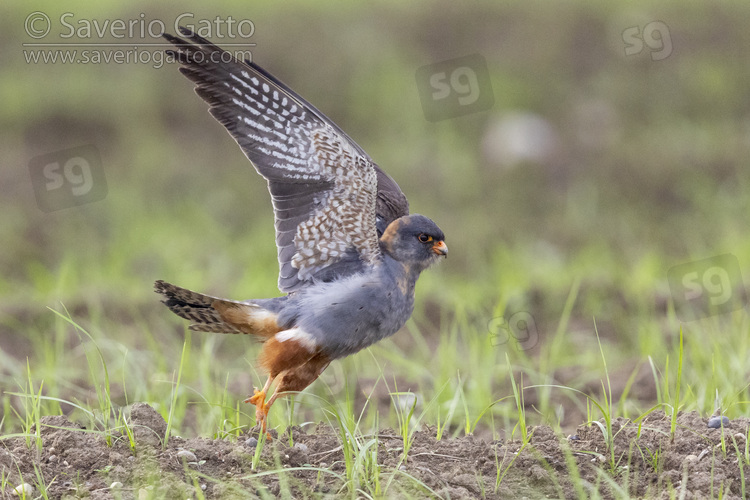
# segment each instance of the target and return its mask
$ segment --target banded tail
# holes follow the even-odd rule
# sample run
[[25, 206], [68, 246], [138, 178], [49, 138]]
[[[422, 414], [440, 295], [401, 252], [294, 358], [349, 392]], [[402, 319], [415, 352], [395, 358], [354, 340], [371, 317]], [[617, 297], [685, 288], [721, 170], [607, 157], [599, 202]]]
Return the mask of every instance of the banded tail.
[[192, 322], [188, 328], [194, 331], [239, 334], [249, 334], [268, 339], [281, 330], [278, 326], [276, 321], [277, 315], [256, 304], [225, 299], [202, 294], [159, 280], [154, 285], [156, 292], [167, 298], [162, 302], [175, 314]]

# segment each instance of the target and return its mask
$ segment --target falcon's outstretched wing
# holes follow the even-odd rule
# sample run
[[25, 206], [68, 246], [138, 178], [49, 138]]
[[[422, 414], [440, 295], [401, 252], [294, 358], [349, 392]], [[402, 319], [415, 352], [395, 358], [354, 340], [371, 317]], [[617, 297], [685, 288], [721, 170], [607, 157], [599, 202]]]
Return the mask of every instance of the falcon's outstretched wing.
[[210, 104], [210, 113], [227, 128], [261, 175], [267, 179], [275, 214], [276, 239], [280, 269], [279, 287], [282, 292], [291, 292], [315, 280], [325, 281], [360, 270], [364, 264], [371, 264], [379, 258], [378, 236], [390, 222], [408, 213], [408, 202], [396, 183], [375, 164], [364, 151], [328, 118], [280, 81], [252, 62], [236, 60], [228, 53], [187, 29], [179, 28], [186, 40], [167, 34], [163, 36], [177, 48], [168, 52], [182, 64], [181, 72], [196, 83], [196, 93]]

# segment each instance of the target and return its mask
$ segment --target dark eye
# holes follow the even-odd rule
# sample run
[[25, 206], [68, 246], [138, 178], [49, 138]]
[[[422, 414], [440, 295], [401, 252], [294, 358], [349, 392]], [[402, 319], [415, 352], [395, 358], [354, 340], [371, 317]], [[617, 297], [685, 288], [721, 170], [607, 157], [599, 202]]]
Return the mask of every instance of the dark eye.
[[427, 235], [427, 234], [422, 233], [418, 235], [418, 240], [423, 243], [428, 243], [432, 241], [433, 240], [432, 236]]

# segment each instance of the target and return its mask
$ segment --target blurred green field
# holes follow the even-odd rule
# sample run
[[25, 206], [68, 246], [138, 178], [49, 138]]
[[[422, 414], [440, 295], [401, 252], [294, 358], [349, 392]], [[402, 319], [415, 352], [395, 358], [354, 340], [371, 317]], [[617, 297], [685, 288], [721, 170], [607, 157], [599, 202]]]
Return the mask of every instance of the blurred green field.
[[[332, 418], [329, 403], [362, 416], [362, 426], [397, 427], [404, 391], [415, 394], [420, 422], [445, 426], [446, 435], [511, 433], [518, 422], [509, 372], [523, 385], [528, 421], [568, 429], [598, 415], [581, 396], [555, 384], [597, 395], [609, 373], [618, 415], [633, 418], [674, 396], [679, 330], [685, 331], [681, 409], [748, 416], [748, 320], [742, 276], [711, 283], [730, 295], [737, 309], [681, 323], [667, 276], [672, 267], [731, 253], [742, 270], [750, 269], [750, 236], [747, 229], [750, 194], [750, 31], [750, 4], [681, 2], [610, 4], [590, 2], [514, 2], [373, 4], [224, 2], [216, 6], [153, 8], [142, 2], [107, 1], [98, 3], [8, 5], [0, 25], [0, 102], [2, 215], [0, 225], [0, 433], [23, 432], [29, 394], [42, 393], [41, 413], [83, 413], [67, 402], [100, 412], [106, 367], [111, 399], [117, 407], [144, 400], [169, 416], [176, 434], [217, 436], [254, 425], [254, 415], [240, 402], [265, 378], [253, 368], [258, 348], [245, 338], [188, 333], [151, 290], [159, 278], [202, 292], [240, 299], [276, 296], [277, 269], [270, 201], [264, 183], [173, 64], [27, 64], [24, 19], [35, 9], [54, 20], [71, 11], [74, 19], [163, 19], [168, 26], [180, 13], [191, 12], [195, 20], [230, 16], [254, 21], [252, 57], [327, 114], [395, 178], [410, 199], [412, 211], [430, 215], [446, 232], [451, 257], [419, 280], [415, 316], [398, 336], [335, 364], [307, 391], [320, 397], [298, 396], [293, 416], [286, 402], [271, 411], [271, 427]], [[46, 213], [37, 206], [28, 166], [33, 157], [87, 144], [99, 150], [109, 191], [103, 201]], [[418, 67], [477, 53], [487, 61], [495, 101], [492, 109], [436, 122], [426, 121], [415, 76]], [[639, 54], [626, 55], [626, 29], [641, 31], [656, 20], [665, 24], [672, 51], [662, 60], [648, 44]], [[516, 318], [531, 341], [499, 343], [507, 321]], [[55, 311], [86, 330], [88, 337]]]

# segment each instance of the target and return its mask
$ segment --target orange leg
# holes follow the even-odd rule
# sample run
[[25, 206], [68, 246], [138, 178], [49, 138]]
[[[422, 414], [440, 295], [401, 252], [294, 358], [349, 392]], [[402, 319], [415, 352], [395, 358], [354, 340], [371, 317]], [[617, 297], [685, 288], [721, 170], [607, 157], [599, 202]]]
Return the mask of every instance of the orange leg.
[[261, 425], [262, 432], [265, 432], [266, 428], [266, 418], [268, 410], [265, 404], [265, 397], [275, 377], [269, 376], [262, 390], [258, 391], [256, 387], [254, 391], [254, 395], [245, 400], [246, 403], [254, 404], [256, 407], [256, 422]]
[[303, 390], [318, 378], [328, 365], [330, 361], [328, 357], [319, 353], [314, 356], [308, 361], [302, 365], [283, 372], [275, 390], [265, 407], [266, 413], [278, 397], [290, 392], [298, 392]]
[[[303, 343], [291, 337], [281, 341], [272, 336], [264, 345], [259, 357], [259, 365], [270, 373], [266, 383], [261, 391], [255, 390], [254, 395], [244, 401], [256, 405], [256, 421], [261, 427], [261, 432], [266, 432], [267, 416], [271, 406], [278, 396], [287, 391], [301, 391], [316, 379], [329, 363], [329, 359]], [[272, 383], [279, 375], [280, 378], [275, 391], [266, 404], [265, 399]]]

